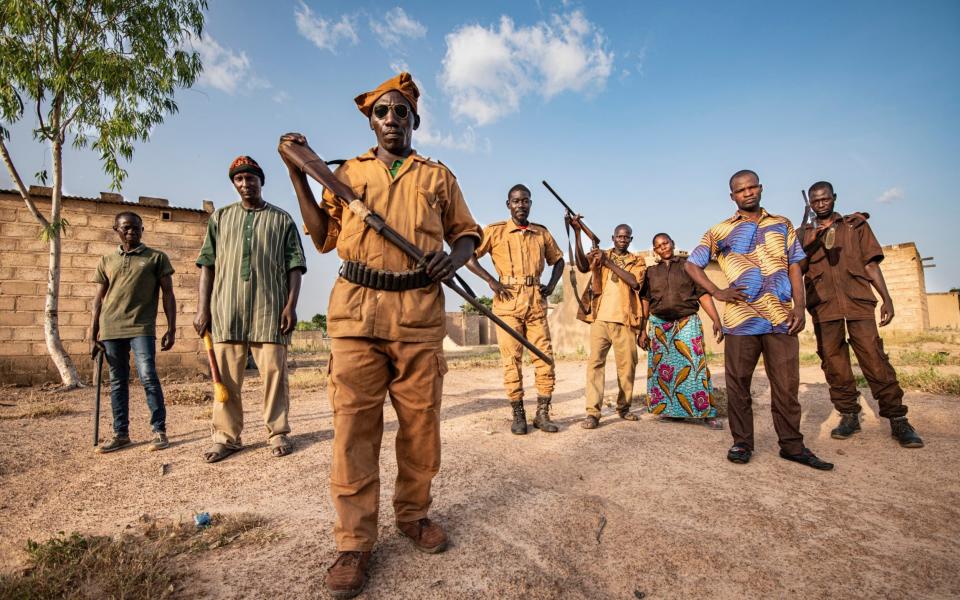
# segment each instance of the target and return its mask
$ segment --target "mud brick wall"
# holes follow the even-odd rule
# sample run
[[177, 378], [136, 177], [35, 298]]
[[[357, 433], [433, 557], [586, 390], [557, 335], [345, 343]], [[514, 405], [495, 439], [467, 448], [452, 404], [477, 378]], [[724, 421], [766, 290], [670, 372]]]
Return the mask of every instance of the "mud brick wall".
[[946, 292], [942, 293], [932, 293], [927, 295], [929, 315], [929, 323], [931, 328], [936, 329], [960, 329], [960, 293], [956, 292]]
[[[194, 263], [203, 239], [209, 214], [205, 211], [170, 207], [164, 199], [142, 198], [139, 203], [124, 202], [119, 195], [103, 193], [101, 198], [64, 197], [63, 216], [70, 224], [62, 245], [59, 315], [60, 333], [65, 347], [85, 379], [90, 380], [94, 365], [88, 354], [89, 343], [86, 337], [96, 284], [91, 283], [101, 255], [116, 251], [118, 240], [112, 228], [115, 214], [130, 209], [141, 216], [145, 227], [143, 243], [167, 253], [176, 271], [173, 280], [177, 306], [177, 341], [172, 351], [156, 353], [160, 377], [191, 375], [207, 371], [202, 348], [192, 327], [197, 301], [198, 271]], [[43, 331], [45, 296], [48, 276], [49, 246], [38, 238], [41, 229], [18, 194], [0, 190], [0, 383], [32, 384], [59, 380], [58, 372], [48, 354]], [[49, 188], [31, 188], [38, 208], [44, 214], [50, 214]], [[158, 338], [167, 329], [162, 307], [158, 312]], [[212, 206], [205, 202], [205, 208], [212, 211]]]
[[[887, 286], [894, 304], [895, 318], [884, 330], [923, 331], [930, 328], [929, 310], [925, 284], [925, 278], [920, 256], [914, 242], [883, 246], [884, 258], [881, 267]], [[876, 316], [879, 321], [879, 302]]]

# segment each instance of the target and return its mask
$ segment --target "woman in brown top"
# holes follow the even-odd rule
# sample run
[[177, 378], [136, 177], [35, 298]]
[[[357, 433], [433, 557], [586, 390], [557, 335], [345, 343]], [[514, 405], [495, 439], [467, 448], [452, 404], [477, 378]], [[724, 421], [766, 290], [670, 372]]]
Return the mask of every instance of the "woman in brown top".
[[649, 315], [649, 329], [643, 326], [637, 340], [640, 346], [648, 351], [648, 409], [662, 418], [700, 420], [711, 429], [723, 429], [723, 423], [717, 416], [709, 370], [705, 356], [702, 325], [697, 313], [701, 305], [713, 321], [713, 332], [718, 343], [723, 339], [719, 316], [711, 296], [688, 276], [684, 267], [685, 258], [674, 256], [674, 242], [667, 233], [658, 233], [653, 239], [653, 246], [659, 264], [647, 269], [647, 276], [641, 291], [644, 315]]

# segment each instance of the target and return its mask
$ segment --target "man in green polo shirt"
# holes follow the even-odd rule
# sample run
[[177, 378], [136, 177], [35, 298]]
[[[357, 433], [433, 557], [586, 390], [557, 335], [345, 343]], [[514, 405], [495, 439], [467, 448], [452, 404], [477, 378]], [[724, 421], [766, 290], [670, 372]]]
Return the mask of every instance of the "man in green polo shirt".
[[208, 222], [208, 231], [196, 264], [201, 268], [198, 309], [194, 325], [201, 337], [209, 328], [214, 342], [214, 353], [229, 396], [227, 402], [214, 402], [212, 417], [212, 446], [203, 454], [206, 462], [217, 462], [242, 448], [243, 415], [241, 393], [248, 351], [252, 353], [260, 373], [264, 391], [264, 419], [269, 437], [269, 445], [274, 456], [284, 456], [290, 453], [288, 414], [287, 345], [297, 322], [296, 311], [302, 275], [306, 270], [305, 259], [296, 223], [289, 214], [264, 200], [261, 191], [265, 176], [259, 165], [250, 156], [240, 156], [231, 163], [228, 174], [242, 201], [215, 211]]
[[155, 366], [156, 326], [159, 291], [163, 291], [163, 306], [168, 328], [161, 340], [161, 351], [169, 350], [175, 343], [176, 306], [171, 275], [175, 272], [166, 254], [148, 247], [141, 242], [144, 226], [138, 214], [128, 211], [117, 214], [113, 228], [121, 241], [117, 251], [101, 257], [94, 279], [99, 285], [93, 304], [90, 334], [91, 354], [102, 348], [109, 366], [114, 437], [97, 448], [102, 454], [130, 446], [128, 409], [129, 399], [129, 355], [132, 347], [138, 375], [145, 391], [154, 437], [151, 450], [160, 450], [169, 446], [166, 433], [164, 397]]

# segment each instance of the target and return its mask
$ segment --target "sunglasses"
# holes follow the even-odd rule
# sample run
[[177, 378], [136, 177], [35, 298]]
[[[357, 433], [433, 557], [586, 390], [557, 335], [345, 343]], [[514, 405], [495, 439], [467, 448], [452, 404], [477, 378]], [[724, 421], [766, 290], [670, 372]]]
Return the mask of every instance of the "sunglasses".
[[392, 109], [397, 118], [402, 120], [408, 118], [410, 111], [406, 105], [400, 104], [379, 104], [374, 107], [373, 110], [374, 115], [379, 119], [385, 119], [390, 109]]

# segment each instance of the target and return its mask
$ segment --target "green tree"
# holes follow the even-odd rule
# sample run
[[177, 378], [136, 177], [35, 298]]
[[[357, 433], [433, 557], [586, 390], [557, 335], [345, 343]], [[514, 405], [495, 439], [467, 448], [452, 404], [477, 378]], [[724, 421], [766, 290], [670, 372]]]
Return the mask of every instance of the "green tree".
[[325, 314], [316, 314], [312, 317], [311, 322], [315, 325], [315, 329], [322, 330], [326, 334], [327, 328], [327, 320]]
[[[91, 147], [98, 153], [112, 188], [118, 191], [126, 175], [120, 161], [131, 161], [136, 141], [147, 141], [150, 131], [178, 109], [173, 96], [178, 87], [191, 87], [202, 69], [198, 54], [184, 49], [185, 42], [202, 33], [206, 0], [0, 0], [0, 156], [31, 214], [42, 227], [41, 238], [50, 243], [44, 326], [46, 345], [66, 387], [80, 386], [79, 376], [59, 337], [58, 306], [60, 283], [61, 241], [69, 223], [61, 217], [64, 145], [69, 139], [75, 148]], [[49, 215], [41, 214], [27, 189], [6, 144], [11, 134], [8, 126], [22, 119], [25, 113], [38, 119], [32, 137], [39, 143], [49, 145], [52, 171], [52, 194]], [[44, 183], [47, 177], [45, 171], [36, 175]]]
[[[467, 303], [463, 303], [465, 304], [461, 304], [461, 309], [465, 314], [472, 315], [480, 314], [480, 312], [473, 306]], [[480, 296], [477, 300], [483, 305], [487, 307], [492, 309], [493, 301], [491, 297], [485, 296]]]

